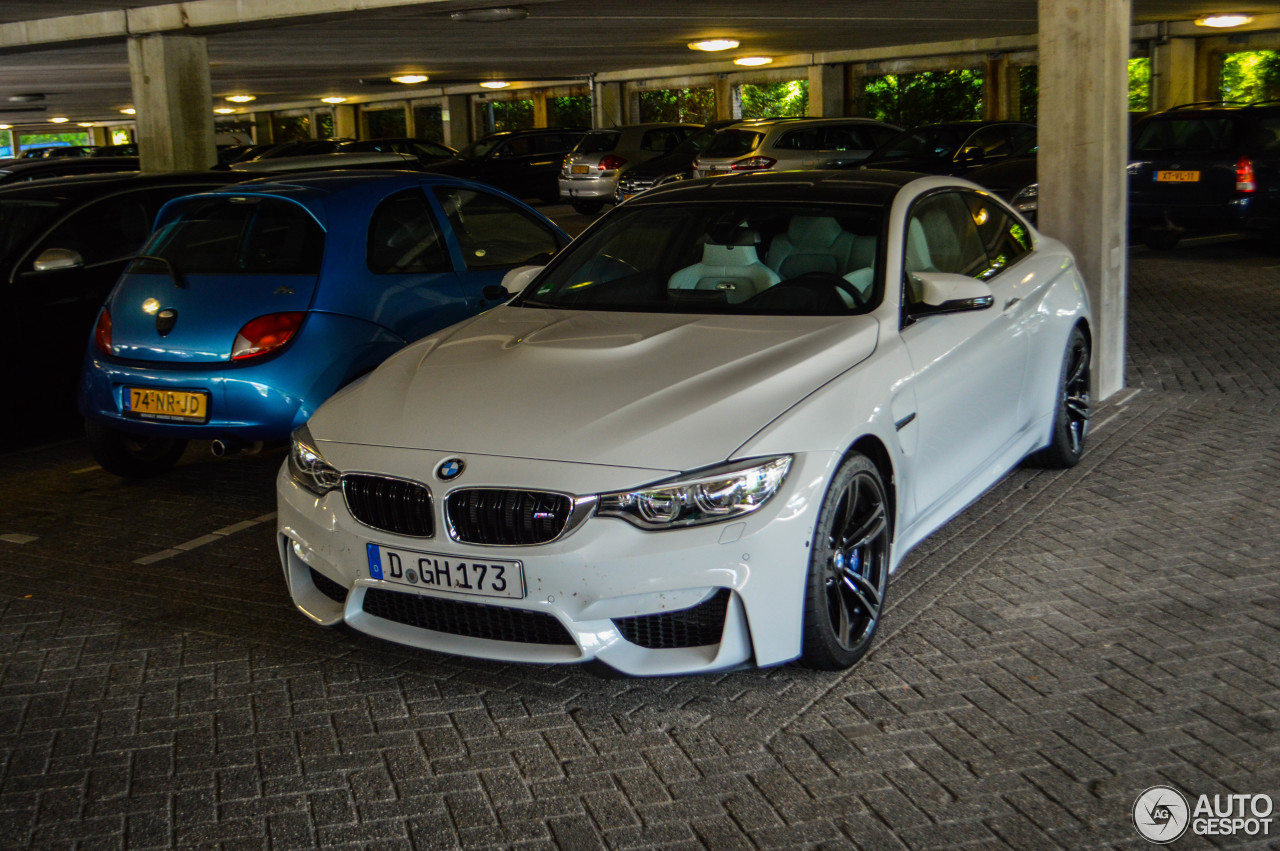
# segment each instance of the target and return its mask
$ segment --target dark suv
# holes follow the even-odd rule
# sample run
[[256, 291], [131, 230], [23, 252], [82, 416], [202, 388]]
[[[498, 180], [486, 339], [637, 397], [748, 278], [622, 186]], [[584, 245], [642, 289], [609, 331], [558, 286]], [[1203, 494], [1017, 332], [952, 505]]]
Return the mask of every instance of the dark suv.
[[1250, 231], [1280, 235], [1280, 103], [1244, 105], [1217, 102], [1188, 104], [1149, 116], [1136, 123], [1132, 131], [1129, 177], [1129, 212], [1131, 228], [1151, 248], [1172, 248], [1184, 234]]
[[535, 197], [552, 204], [560, 198], [558, 180], [563, 159], [586, 133], [586, 128], [555, 127], [501, 132], [488, 135], [463, 148], [453, 158], [425, 166], [424, 170], [488, 183], [520, 198]]

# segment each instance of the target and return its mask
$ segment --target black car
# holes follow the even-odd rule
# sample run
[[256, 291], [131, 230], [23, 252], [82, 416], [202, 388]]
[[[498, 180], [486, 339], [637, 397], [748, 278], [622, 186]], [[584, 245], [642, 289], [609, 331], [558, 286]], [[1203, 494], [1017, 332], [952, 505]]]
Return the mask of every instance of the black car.
[[1033, 224], [1037, 221], [1038, 207], [1038, 191], [1037, 156], [1034, 152], [1021, 156], [1006, 158], [999, 162], [970, 170], [964, 177], [985, 187], [1001, 197], [1022, 214]]
[[385, 152], [411, 155], [418, 159], [419, 163], [425, 166], [445, 161], [457, 156], [457, 151], [439, 143], [424, 139], [397, 137], [363, 140], [344, 143], [335, 150], [339, 153], [370, 152]]
[[1142, 119], [1132, 128], [1129, 173], [1129, 224], [1143, 242], [1153, 248], [1172, 248], [1186, 233], [1261, 232], [1280, 238], [1280, 104], [1250, 106], [1215, 102], [1183, 105]]
[[0, 185], [9, 185], [50, 178], [113, 172], [134, 171], [139, 170], [139, 160], [135, 157], [69, 157], [63, 158], [13, 160], [0, 167]]
[[212, 171], [181, 174], [115, 174], [45, 180], [0, 189], [0, 284], [3, 288], [4, 324], [0, 356], [10, 367], [7, 380], [10, 415], [0, 421], [0, 437], [8, 441], [73, 434], [80, 425], [74, 402], [85, 348], [100, 307], [128, 261], [148, 237], [159, 208], [171, 198], [246, 179], [243, 175]]
[[558, 179], [563, 159], [586, 133], [586, 128], [558, 127], [500, 132], [488, 135], [465, 147], [453, 158], [425, 167], [426, 171], [443, 173], [490, 184], [520, 198], [534, 197], [550, 203], [557, 201], [560, 195]]
[[1036, 146], [1036, 126], [1028, 123], [1009, 121], [962, 121], [917, 126], [906, 131], [885, 143], [859, 164], [858, 168], [899, 170], [959, 176], [971, 169], [1025, 154]]
[[623, 173], [619, 180], [615, 201], [621, 203], [631, 197], [655, 186], [678, 180], [690, 178], [693, 173], [693, 164], [697, 156], [721, 129], [741, 122], [740, 118], [710, 122], [688, 137], [670, 152], [637, 165]]

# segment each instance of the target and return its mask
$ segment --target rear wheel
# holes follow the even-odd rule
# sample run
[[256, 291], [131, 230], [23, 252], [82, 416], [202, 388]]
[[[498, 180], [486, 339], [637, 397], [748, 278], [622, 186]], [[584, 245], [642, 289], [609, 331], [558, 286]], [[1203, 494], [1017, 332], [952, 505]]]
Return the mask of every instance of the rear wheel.
[[836, 473], [824, 499], [813, 539], [805, 593], [803, 639], [801, 662], [804, 666], [822, 670], [838, 670], [850, 667], [868, 652], [882, 615], [887, 586], [891, 536], [890, 511], [886, 490], [877, 467], [865, 456], [856, 453], [844, 461]]
[[604, 201], [594, 200], [586, 200], [576, 199], [572, 201], [572, 208], [581, 215], [594, 215], [600, 212], [604, 205]]
[[86, 439], [93, 457], [108, 472], [127, 478], [145, 478], [155, 476], [172, 468], [181, 457], [189, 441], [181, 439], [142, 436], [115, 430], [93, 419], [86, 419], [85, 424]]
[[1090, 375], [1090, 344], [1082, 329], [1077, 326], [1071, 333], [1064, 358], [1057, 390], [1051, 444], [1030, 456], [1028, 462], [1033, 466], [1057, 469], [1073, 467], [1082, 458], [1085, 439], [1089, 429], [1091, 410]]

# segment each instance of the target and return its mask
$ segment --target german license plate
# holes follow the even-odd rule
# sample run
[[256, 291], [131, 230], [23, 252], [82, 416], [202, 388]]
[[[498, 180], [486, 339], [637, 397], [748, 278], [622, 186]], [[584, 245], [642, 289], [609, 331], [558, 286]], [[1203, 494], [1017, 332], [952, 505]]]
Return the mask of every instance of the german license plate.
[[474, 596], [524, 599], [525, 593], [522, 564], [518, 561], [463, 557], [405, 550], [369, 543], [367, 547], [370, 578], [427, 591], [441, 591]]
[[124, 396], [125, 413], [130, 416], [147, 419], [177, 421], [206, 421], [208, 416], [208, 394], [204, 392], [181, 391], [149, 388], [126, 387]]
[[1174, 183], [1193, 182], [1199, 182], [1201, 173], [1197, 170], [1164, 170], [1156, 172], [1156, 178], [1157, 182], [1170, 182]]
[[590, 167], [586, 165], [574, 165], [571, 169], [571, 173], [576, 174], [588, 174], [590, 171]]

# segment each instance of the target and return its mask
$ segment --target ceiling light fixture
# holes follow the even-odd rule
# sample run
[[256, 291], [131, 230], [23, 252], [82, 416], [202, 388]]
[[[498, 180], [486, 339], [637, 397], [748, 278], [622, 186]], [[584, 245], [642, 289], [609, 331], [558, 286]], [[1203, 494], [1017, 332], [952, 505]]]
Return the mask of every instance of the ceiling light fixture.
[[235, 95], [230, 95], [225, 97], [225, 100], [235, 103], [247, 103], [256, 100], [256, 96], [248, 94], [237, 94]]
[[70, 120], [66, 117], [53, 117], [48, 120], [52, 123], [60, 124], [68, 122]]
[[404, 74], [390, 77], [393, 82], [407, 85], [425, 82], [430, 78], [426, 75], [420, 74]]
[[6, 124], [0, 123], [0, 130], [7, 130], [12, 129], [12, 125], [10, 124]]
[[86, 128], [95, 126], [95, 122], [81, 122], [77, 125], [81, 127], [86, 127]]
[[742, 66], [760, 66], [769, 64], [773, 61], [771, 57], [761, 56], [754, 56], [750, 57], [742, 57], [734, 60], [734, 64]]
[[224, 107], [220, 108], [215, 108], [213, 113], [226, 115], [227, 114], [234, 114], [238, 111], [235, 108]]
[[711, 39], [688, 43], [688, 48], [692, 50], [711, 52], [715, 52], [737, 48], [741, 42], [735, 39]]
[[522, 7], [496, 7], [494, 8], [487, 8], [456, 11], [450, 14], [451, 19], [460, 22], [477, 22], [488, 23], [527, 19], [529, 14], [528, 10]]
[[127, 107], [119, 110], [122, 114], [129, 115], [136, 115], [136, 109], [131, 107]]
[[511, 83], [503, 81], [484, 81], [479, 83], [480, 86], [489, 89], [500, 89], [508, 87]]
[[1197, 26], [1216, 28], [1230, 28], [1244, 25], [1252, 22], [1253, 18], [1248, 15], [1236, 13], [1222, 13], [1199, 18], [1194, 21]]
[[321, 98], [322, 102], [330, 104], [340, 104], [345, 102], [349, 99], [345, 98], [347, 97], [335, 96]]

